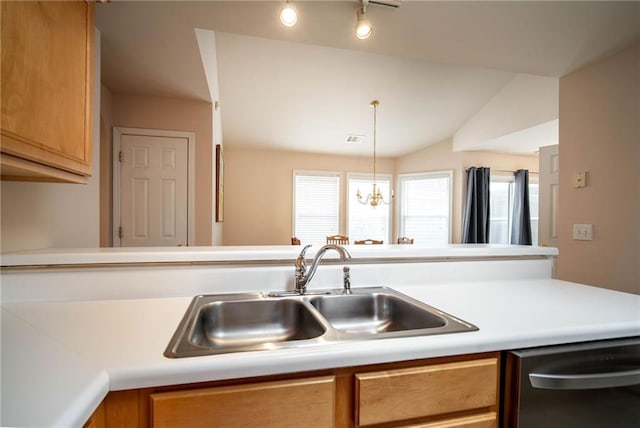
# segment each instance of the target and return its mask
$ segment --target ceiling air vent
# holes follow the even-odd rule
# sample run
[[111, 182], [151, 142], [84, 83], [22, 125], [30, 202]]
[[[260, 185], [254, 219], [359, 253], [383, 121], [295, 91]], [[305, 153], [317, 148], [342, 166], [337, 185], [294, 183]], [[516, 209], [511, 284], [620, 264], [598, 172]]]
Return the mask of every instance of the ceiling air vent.
[[350, 144], [358, 144], [362, 143], [363, 139], [364, 139], [364, 135], [363, 135], [352, 134], [348, 135], [345, 141], [345, 143]]

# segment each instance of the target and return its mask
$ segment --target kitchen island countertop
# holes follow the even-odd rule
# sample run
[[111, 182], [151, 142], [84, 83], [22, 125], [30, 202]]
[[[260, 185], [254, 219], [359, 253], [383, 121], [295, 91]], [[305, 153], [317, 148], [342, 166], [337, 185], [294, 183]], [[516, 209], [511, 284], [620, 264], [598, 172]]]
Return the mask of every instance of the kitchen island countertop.
[[107, 391], [255, 376], [501, 350], [640, 335], [640, 296], [556, 280], [536, 280], [464, 282], [441, 284], [388, 286], [478, 326], [480, 331], [420, 337], [338, 342], [291, 349], [247, 352], [178, 359], [167, 358], [162, 354], [192, 298], [186, 297], [58, 302], [4, 303], [2, 310], [2, 425], [31, 426], [81, 426], [105, 396]]

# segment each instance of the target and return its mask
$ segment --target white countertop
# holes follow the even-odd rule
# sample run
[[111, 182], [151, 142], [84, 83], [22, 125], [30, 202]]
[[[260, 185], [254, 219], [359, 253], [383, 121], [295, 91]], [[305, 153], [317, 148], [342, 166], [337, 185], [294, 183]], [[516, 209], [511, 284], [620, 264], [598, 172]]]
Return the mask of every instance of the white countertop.
[[480, 331], [420, 337], [334, 343], [285, 350], [261, 351], [177, 359], [166, 358], [162, 354], [190, 302], [190, 297], [43, 303], [22, 303], [2, 304], [2, 425], [31, 426], [77, 426], [82, 424], [106, 395], [106, 391], [262, 375], [508, 349], [640, 335], [640, 296], [554, 280], [521, 280], [517, 281], [466, 282], [419, 286], [389, 286], [478, 326]]
[[[81, 248], [47, 249], [5, 253], [0, 256], [1, 267], [18, 266], [34, 266], [100, 264], [165, 263], [207, 262], [262, 261], [294, 260], [300, 252], [301, 246], [284, 245], [286, 246], [238, 246], [192, 247], [96, 248]], [[513, 257], [556, 256], [558, 252], [557, 248], [490, 244], [452, 244], [448, 245], [349, 245], [345, 246], [354, 258], [426, 258]], [[321, 246], [316, 244], [307, 252], [307, 257], [312, 257]], [[326, 258], [335, 258], [336, 254], [328, 253]]]

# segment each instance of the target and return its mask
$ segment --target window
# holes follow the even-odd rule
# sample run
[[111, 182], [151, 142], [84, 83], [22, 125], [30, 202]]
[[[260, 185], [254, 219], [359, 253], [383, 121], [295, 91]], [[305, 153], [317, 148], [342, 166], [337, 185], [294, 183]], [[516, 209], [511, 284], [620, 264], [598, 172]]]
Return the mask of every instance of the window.
[[[509, 175], [497, 175], [491, 177], [490, 188], [490, 243], [509, 244], [511, 235], [511, 221], [513, 210], [513, 195], [515, 184], [513, 176]], [[538, 245], [538, 203], [539, 185], [537, 181], [537, 177], [533, 178], [530, 172], [529, 179], [529, 198], [531, 222], [532, 245]]]
[[[347, 202], [348, 200], [348, 233], [351, 244], [356, 240], [373, 239], [382, 240], [386, 243], [390, 243], [391, 206], [383, 203], [373, 208], [370, 204], [364, 205], [357, 201], [356, 193], [359, 189], [363, 198], [372, 193], [373, 185], [372, 177], [368, 175], [349, 174], [348, 179]], [[376, 175], [376, 185], [380, 190], [386, 202], [390, 202], [391, 177], [387, 175]]]
[[414, 238], [416, 244], [445, 244], [450, 242], [451, 236], [452, 186], [452, 171], [399, 175], [400, 196], [399, 219], [399, 235]]
[[324, 172], [294, 171], [294, 187], [293, 198], [294, 220], [293, 235], [300, 239], [303, 244], [325, 244], [326, 236], [339, 233], [340, 205], [340, 173]]
[[530, 214], [531, 220], [532, 245], [537, 246], [538, 244], [539, 216], [539, 188], [538, 177], [536, 177], [536, 183], [532, 182], [531, 175], [530, 173], [529, 192]]
[[496, 243], [509, 244], [510, 240], [511, 220], [511, 216], [513, 205], [513, 185], [514, 183], [512, 178], [491, 177], [490, 188], [490, 232], [489, 243]]

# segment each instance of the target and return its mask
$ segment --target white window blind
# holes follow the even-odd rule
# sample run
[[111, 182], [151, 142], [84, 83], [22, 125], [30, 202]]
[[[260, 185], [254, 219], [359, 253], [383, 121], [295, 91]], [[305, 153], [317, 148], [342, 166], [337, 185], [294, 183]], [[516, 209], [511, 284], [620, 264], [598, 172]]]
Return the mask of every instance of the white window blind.
[[299, 171], [294, 173], [294, 236], [301, 240], [301, 244], [326, 244], [326, 236], [339, 233], [340, 174], [334, 173], [316, 173]]
[[451, 230], [452, 172], [439, 172], [403, 175], [399, 175], [400, 202], [399, 225], [399, 235], [414, 239], [415, 244], [445, 244], [450, 242]]
[[[348, 179], [348, 233], [351, 243], [357, 240], [373, 239], [378, 240], [382, 240], [385, 244], [390, 242], [391, 206], [383, 203], [373, 208], [370, 204], [364, 205], [358, 202], [356, 195], [359, 189], [363, 199], [373, 192], [373, 182], [372, 178], [350, 175]], [[380, 176], [376, 175], [376, 184], [380, 190], [386, 202], [390, 202], [391, 177], [387, 176]]]

